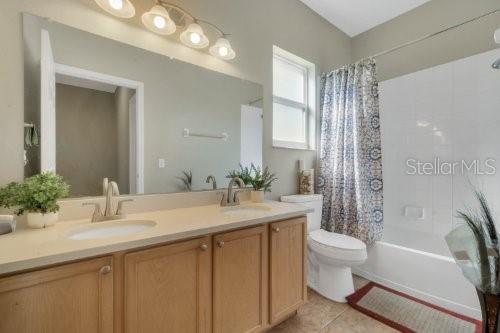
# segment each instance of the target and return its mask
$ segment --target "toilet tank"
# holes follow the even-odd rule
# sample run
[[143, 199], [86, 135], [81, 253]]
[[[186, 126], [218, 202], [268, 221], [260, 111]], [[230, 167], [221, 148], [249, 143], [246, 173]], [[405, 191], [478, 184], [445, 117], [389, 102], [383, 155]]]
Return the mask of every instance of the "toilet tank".
[[320, 194], [314, 194], [310, 195], [294, 195], [282, 196], [281, 199], [282, 202], [296, 203], [301, 204], [310, 208], [314, 209], [314, 212], [307, 214], [308, 226], [308, 232], [320, 229], [321, 225], [322, 214], [323, 196]]

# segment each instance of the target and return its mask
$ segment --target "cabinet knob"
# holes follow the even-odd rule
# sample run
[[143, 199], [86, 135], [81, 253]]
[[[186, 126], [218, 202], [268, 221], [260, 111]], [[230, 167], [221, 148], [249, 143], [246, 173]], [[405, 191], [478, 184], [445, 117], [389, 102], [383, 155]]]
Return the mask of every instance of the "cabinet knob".
[[208, 248], [209, 247], [205, 244], [201, 244], [199, 248], [200, 248], [201, 251], [206, 251]]
[[224, 246], [225, 242], [223, 240], [219, 240], [218, 242], [217, 240], [217, 244], [219, 248], [222, 248]]
[[274, 227], [271, 229], [275, 232], [279, 232], [280, 230], [280, 228], [278, 227]]
[[106, 274], [110, 273], [112, 269], [110, 265], [105, 265], [107, 266], [103, 266], [100, 270], [101, 275], [102, 274]]

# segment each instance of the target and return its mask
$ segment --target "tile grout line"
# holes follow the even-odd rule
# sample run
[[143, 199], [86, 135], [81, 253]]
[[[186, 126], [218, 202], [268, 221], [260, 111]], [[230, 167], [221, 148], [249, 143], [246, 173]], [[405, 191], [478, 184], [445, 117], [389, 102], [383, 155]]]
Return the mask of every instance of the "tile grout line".
[[347, 306], [344, 310], [339, 313], [324, 325], [319, 329], [322, 330], [331, 324], [336, 320], [350, 308], [350, 306]]

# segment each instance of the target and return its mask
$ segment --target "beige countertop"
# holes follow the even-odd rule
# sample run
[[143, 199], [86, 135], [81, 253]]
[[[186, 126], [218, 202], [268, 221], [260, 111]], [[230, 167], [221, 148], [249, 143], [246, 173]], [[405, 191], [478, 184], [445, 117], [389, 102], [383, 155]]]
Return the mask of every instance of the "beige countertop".
[[[154, 221], [156, 225], [136, 233], [122, 236], [115, 236], [106, 238], [85, 240], [69, 240], [68, 235], [80, 228], [99, 224], [90, 224], [89, 219], [59, 222], [54, 226], [44, 229], [22, 229], [10, 234], [0, 236], [0, 275], [59, 263], [157, 244], [163, 243], [235, 229], [303, 215], [310, 212], [310, 209], [302, 205], [272, 201], [268, 201], [263, 204], [242, 203], [241, 208], [250, 205], [264, 205], [266, 209], [251, 211], [225, 213], [219, 205], [214, 205], [146, 212], [128, 215], [127, 220], [147, 220]], [[120, 223], [120, 221], [115, 221], [111, 223]]]

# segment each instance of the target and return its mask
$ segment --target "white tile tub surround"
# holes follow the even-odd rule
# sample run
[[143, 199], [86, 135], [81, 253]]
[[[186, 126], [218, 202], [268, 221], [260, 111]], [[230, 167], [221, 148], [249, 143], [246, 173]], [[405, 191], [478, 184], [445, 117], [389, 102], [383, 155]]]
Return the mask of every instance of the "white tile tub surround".
[[[500, 120], [500, 71], [491, 68], [491, 63], [500, 57], [500, 48], [480, 54], [389, 80], [380, 83], [380, 106], [383, 158], [384, 188], [384, 204], [386, 231], [384, 241], [428, 252], [450, 256], [443, 238], [459, 221], [455, 216], [457, 210], [474, 204], [468, 178], [484, 190], [500, 220], [500, 190], [500, 172], [493, 176], [441, 175], [407, 175], [406, 161], [410, 158], [431, 162], [438, 157], [443, 161], [479, 160], [484, 161], [489, 158], [497, 159], [496, 166], [500, 169], [500, 148], [498, 144]], [[425, 211], [424, 220], [404, 216], [405, 206], [423, 207]]]
[[[380, 83], [380, 106], [384, 184], [384, 219], [385, 227], [383, 240], [368, 248], [368, 262], [354, 270], [359, 275], [422, 299], [460, 313], [480, 318], [479, 304], [473, 286], [463, 277], [460, 270], [451, 257], [444, 237], [459, 221], [456, 217], [456, 210], [475, 205], [467, 175], [406, 175], [406, 160], [410, 158], [432, 162], [436, 156], [443, 161], [453, 161], [495, 158], [498, 171], [495, 176], [471, 176], [471, 181], [483, 189], [500, 222], [500, 147], [498, 143], [500, 123], [500, 71], [491, 69], [491, 63], [500, 57], [500, 48], [491, 51], [389, 80]], [[404, 215], [406, 206], [424, 208], [424, 219]]]

